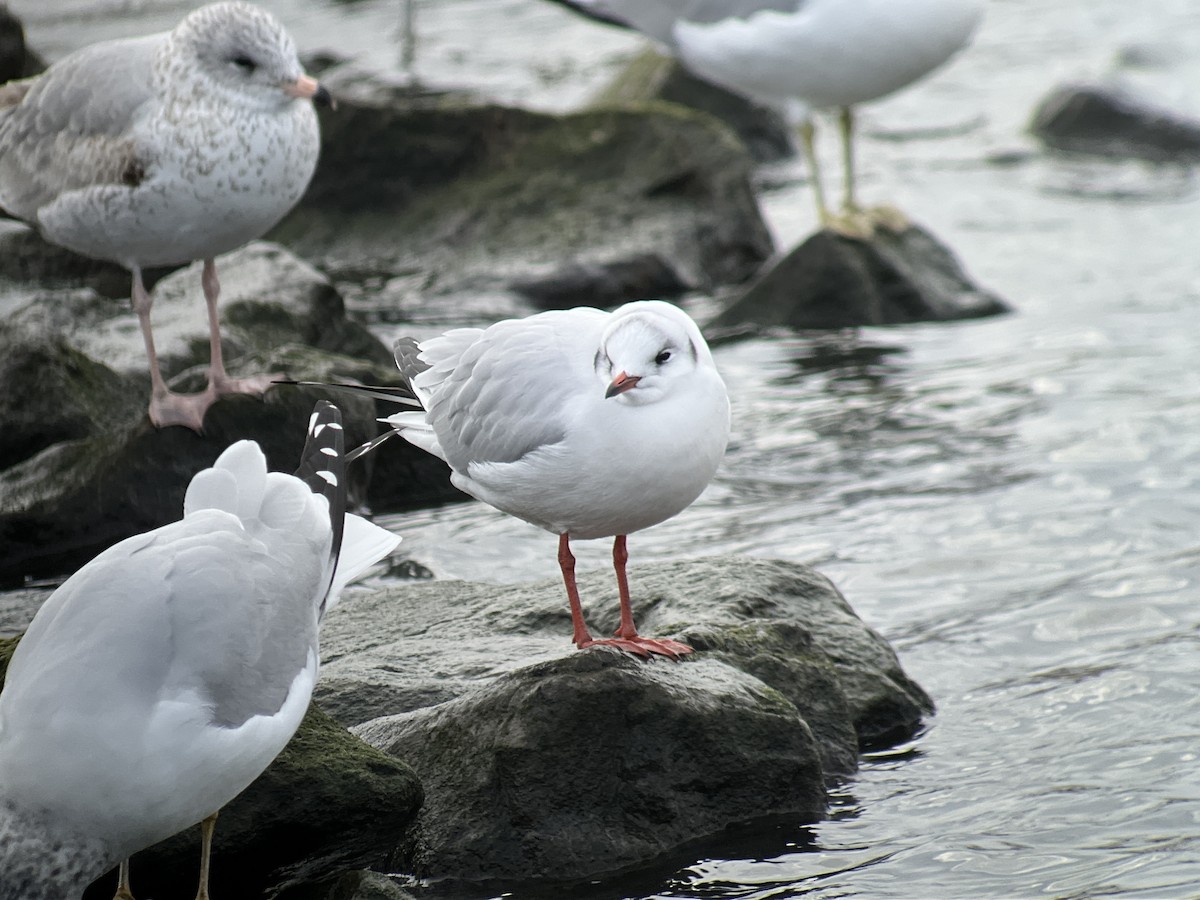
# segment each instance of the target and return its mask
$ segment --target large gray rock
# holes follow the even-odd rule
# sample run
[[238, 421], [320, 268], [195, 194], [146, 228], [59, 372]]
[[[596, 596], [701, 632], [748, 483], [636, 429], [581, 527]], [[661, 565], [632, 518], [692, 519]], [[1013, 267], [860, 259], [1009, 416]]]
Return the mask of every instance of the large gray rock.
[[834, 329], [864, 325], [894, 324], [921, 321], [943, 321], [1007, 313], [1009, 307], [997, 296], [972, 282], [951, 250], [926, 231], [912, 224], [896, 230], [880, 223], [869, 237], [852, 237], [827, 229], [818, 231], [785, 256], [771, 265], [708, 326], [714, 331], [733, 331], [781, 326], [799, 329]]
[[[560, 117], [511, 108], [473, 104], [454, 97], [415, 97], [365, 88], [359, 80], [341, 92], [339, 109], [322, 117], [322, 161], [304, 200], [271, 234], [344, 283], [384, 280], [383, 299], [406, 314], [435, 304], [447, 312], [546, 275], [568, 263], [602, 267], [652, 253], [673, 268], [673, 281], [696, 288], [745, 281], [771, 252], [771, 241], [749, 183], [750, 159], [730, 133], [711, 119], [667, 104], [597, 110]], [[573, 296], [561, 296], [544, 305], [574, 305]], [[327, 77], [331, 90], [340, 91], [335, 73]], [[614, 297], [616, 303], [639, 295]]]
[[[643, 633], [680, 637], [699, 651], [681, 663], [633, 660], [604, 649], [573, 652], [567, 604], [558, 580], [506, 588], [455, 582], [397, 586], [348, 599], [328, 618], [323, 631], [323, 675], [316, 693], [325, 709], [370, 741], [412, 764], [426, 785], [429, 801], [399, 863], [433, 878], [584, 878], [642, 863], [738, 821], [774, 812], [812, 820], [823, 812], [825, 783], [855, 770], [858, 748], [884, 746], [914, 735], [933, 702], [905, 675], [887, 642], [861, 622], [829, 581], [801, 565], [720, 557], [631, 569], [635, 617]], [[579, 577], [589, 622], [597, 634], [616, 629], [618, 604], [610, 573], [594, 572]]]
[[1157, 162], [1183, 161], [1190, 162], [1200, 161], [1200, 121], [1161, 107], [1120, 88], [1100, 85], [1067, 85], [1054, 90], [1037, 106], [1030, 127], [1031, 133], [1049, 147], [1056, 150], [1093, 156], [1142, 159]]

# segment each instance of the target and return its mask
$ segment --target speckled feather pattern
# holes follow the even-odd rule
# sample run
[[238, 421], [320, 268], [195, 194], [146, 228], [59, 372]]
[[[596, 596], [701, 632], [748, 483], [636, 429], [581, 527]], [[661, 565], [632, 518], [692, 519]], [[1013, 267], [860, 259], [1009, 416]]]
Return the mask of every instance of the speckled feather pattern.
[[[245, 3], [218, 3], [196, 10], [169, 33], [94, 45], [65, 58], [35, 80], [18, 103], [0, 116], [0, 208], [39, 227], [49, 240], [89, 256], [113, 260], [129, 267], [173, 264], [217, 256], [265, 233], [300, 199], [314, 171], [319, 151], [319, 129], [311, 102], [286, 95], [282, 85], [303, 75], [291, 38], [271, 15]], [[248, 53], [261, 62], [251, 78], [238, 72], [233, 60]]]
[[110, 862], [101, 841], [83, 838], [69, 839], [49, 828], [39, 819], [20, 813], [12, 804], [0, 800], [0, 860], [4, 860], [4, 868], [0, 875], [0, 900], [61, 900], [79, 897], [98, 871], [102, 871]]

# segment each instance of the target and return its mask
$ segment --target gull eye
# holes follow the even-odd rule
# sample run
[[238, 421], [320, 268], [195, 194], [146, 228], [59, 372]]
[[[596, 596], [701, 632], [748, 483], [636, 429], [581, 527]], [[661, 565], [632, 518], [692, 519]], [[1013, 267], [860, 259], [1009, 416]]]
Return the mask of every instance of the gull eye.
[[257, 65], [253, 59], [243, 54], [240, 54], [232, 58], [231, 62], [240, 70], [246, 74], [251, 74], [257, 69]]
[[666, 363], [670, 359], [672, 355], [670, 350], [664, 349], [658, 353], [658, 354], [655, 358], [655, 363], [660, 366]]

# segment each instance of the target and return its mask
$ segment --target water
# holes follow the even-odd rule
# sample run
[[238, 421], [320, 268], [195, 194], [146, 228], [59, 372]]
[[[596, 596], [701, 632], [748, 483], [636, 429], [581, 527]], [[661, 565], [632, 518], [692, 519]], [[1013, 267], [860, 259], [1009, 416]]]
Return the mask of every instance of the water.
[[[1200, 602], [1200, 363], [1200, 275], [1196, 247], [1200, 216], [1194, 173], [1183, 168], [1071, 162], [1039, 155], [1023, 132], [1034, 104], [1056, 83], [1113, 74], [1186, 112], [1199, 113], [1200, 7], [1191, 0], [996, 1], [973, 50], [934, 80], [864, 112], [863, 195], [893, 201], [952, 245], [978, 280], [1014, 302], [1016, 314], [986, 321], [759, 339], [718, 347], [715, 356], [734, 394], [735, 433], [725, 465], [710, 491], [680, 517], [630, 539], [633, 562], [731, 552], [809, 562], [834, 579], [863, 618], [893, 641], [908, 671], [935, 697], [940, 711], [913, 744], [865, 759], [860, 773], [840, 790], [831, 819], [809, 828], [784, 823], [707, 847], [637, 882], [596, 885], [596, 897], [661, 898], [1178, 898], [1200, 896]], [[596, 28], [535, 0], [444, 0], [421, 4], [419, 73], [541, 108], [562, 110], [579, 102], [639, 45], [627, 35]], [[394, 518], [408, 554], [441, 576], [516, 581], [556, 574], [553, 538], [475, 503]], [[282, 0], [273, 4], [306, 46], [350, 45], [369, 65], [391, 65], [398, 54], [389, 33], [399, 15], [392, 1], [335, 4]], [[812, 228], [811, 202], [796, 163], [763, 171], [763, 206], [783, 247]], [[62, 49], [95, 36], [78, 19], [44, 3], [30, 12], [31, 33]], [[122, 5], [110, 28], [138, 31], [146, 17], [178, 18], [179, 4]], [[608, 547], [594, 541], [578, 545], [581, 566], [607, 566]]]

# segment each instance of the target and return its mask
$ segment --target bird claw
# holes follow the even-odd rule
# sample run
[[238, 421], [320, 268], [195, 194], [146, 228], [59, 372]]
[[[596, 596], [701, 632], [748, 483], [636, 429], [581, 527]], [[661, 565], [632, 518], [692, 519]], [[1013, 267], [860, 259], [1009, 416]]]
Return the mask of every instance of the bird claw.
[[200, 393], [192, 394], [181, 394], [169, 392], [152, 396], [148, 411], [151, 422], [157, 428], [177, 425], [189, 428], [198, 433], [202, 433], [204, 417], [208, 409], [217, 398], [217, 394], [211, 387]]
[[594, 639], [576, 644], [580, 650], [594, 646], [608, 646], [647, 659], [657, 654], [678, 661], [684, 656], [694, 652], [693, 648], [683, 643], [667, 639], [653, 639], [636, 635], [632, 637], [617, 637], [606, 639]]

